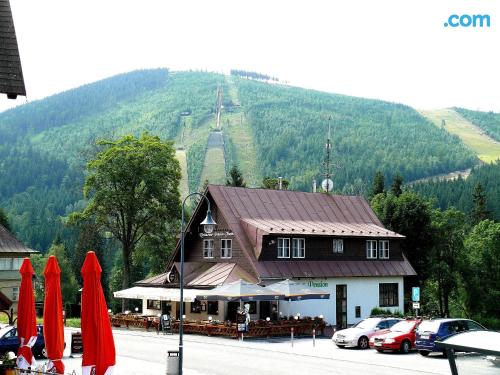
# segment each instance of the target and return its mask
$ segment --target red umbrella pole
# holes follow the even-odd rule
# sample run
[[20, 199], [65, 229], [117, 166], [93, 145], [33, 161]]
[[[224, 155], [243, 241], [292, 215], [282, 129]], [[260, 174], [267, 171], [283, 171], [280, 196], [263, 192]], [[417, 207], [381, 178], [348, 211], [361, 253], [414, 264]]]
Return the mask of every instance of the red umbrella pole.
[[50, 372], [54, 371], [59, 374], [64, 374], [65, 367], [62, 360], [64, 349], [64, 330], [62, 308], [62, 298], [60, 280], [60, 275], [61, 271], [56, 258], [52, 254], [49, 258], [44, 271], [45, 279], [44, 319], [44, 335], [46, 352], [49, 359], [47, 366], [47, 371]]

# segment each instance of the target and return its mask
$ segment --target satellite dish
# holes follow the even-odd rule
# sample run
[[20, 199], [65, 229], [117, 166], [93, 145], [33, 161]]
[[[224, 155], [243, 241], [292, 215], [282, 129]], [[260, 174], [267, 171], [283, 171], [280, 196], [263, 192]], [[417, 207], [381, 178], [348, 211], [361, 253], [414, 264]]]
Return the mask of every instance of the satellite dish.
[[333, 181], [330, 179], [324, 179], [321, 184], [322, 188], [325, 192], [331, 192], [333, 189]]

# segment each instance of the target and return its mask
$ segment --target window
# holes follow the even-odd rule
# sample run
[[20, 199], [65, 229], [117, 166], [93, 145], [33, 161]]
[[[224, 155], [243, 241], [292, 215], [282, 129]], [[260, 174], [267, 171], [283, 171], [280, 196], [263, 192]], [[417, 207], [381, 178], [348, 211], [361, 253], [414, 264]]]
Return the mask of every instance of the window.
[[290, 239], [288, 238], [278, 238], [278, 258], [290, 258]]
[[13, 258], [12, 269], [15, 270], [20, 270], [21, 266], [23, 262], [23, 258]]
[[249, 304], [249, 314], [256, 314], [257, 312], [257, 302], [255, 301], [250, 301], [246, 303]]
[[380, 241], [379, 242], [379, 258], [382, 259], [389, 259], [389, 241], [387, 240], [382, 240]]
[[344, 252], [343, 239], [334, 239], [333, 242], [333, 253], [342, 253]]
[[0, 258], [0, 270], [11, 270], [12, 268], [12, 258]]
[[191, 308], [191, 313], [201, 313], [202, 309], [202, 302], [196, 299], [190, 304]]
[[12, 301], [16, 301], [18, 300], [19, 292], [19, 287], [13, 287], [12, 290]]
[[293, 238], [292, 241], [292, 250], [293, 258], [305, 258], [305, 239], [303, 238]]
[[232, 258], [232, 240], [230, 239], [222, 239], [221, 242], [221, 258]]
[[377, 241], [375, 240], [367, 240], [366, 243], [366, 249], [367, 259], [376, 259], [377, 257]]
[[218, 315], [219, 311], [218, 309], [219, 307], [219, 302], [217, 301], [208, 301], [208, 306], [207, 311], [209, 315]]
[[361, 306], [355, 306], [355, 318], [361, 318]]
[[161, 310], [161, 301], [159, 300], [149, 300], [148, 298], [147, 303], [147, 308], [150, 309], [157, 310]]
[[206, 239], [204, 240], [203, 241], [203, 257], [206, 258], [213, 258], [214, 239]]
[[379, 283], [379, 307], [395, 307], [399, 306], [398, 299], [398, 283]]

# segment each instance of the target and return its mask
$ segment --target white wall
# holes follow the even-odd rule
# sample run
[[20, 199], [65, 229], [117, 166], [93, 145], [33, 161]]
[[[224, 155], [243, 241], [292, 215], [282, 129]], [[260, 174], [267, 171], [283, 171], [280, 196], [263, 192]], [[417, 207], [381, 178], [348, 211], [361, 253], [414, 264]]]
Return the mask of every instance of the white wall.
[[[374, 307], [379, 307], [379, 283], [398, 283], [399, 303], [398, 307], [391, 308], [392, 311], [398, 310], [403, 313], [404, 302], [403, 277], [385, 277], [381, 278], [369, 277], [358, 277], [354, 278], [339, 278], [295, 279], [293, 280], [310, 286], [309, 281], [322, 285], [315, 288], [330, 292], [330, 299], [326, 300], [310, 300], [289, 302], [281, 300], [279, 309], [283, 316], [295, 315], [299, 312], [302, 317], [307, 316], [316, 316], [323, 315], [328, 324], [336, 325], [336, 285], [347, 284], [347, 321], [348, 325], [354, 324], [362, 319], [366, 318]], [[361, 306], [361, 318], [355, 318], [355, 306]], [[266, 285], [273, 284], [269, 280]]]

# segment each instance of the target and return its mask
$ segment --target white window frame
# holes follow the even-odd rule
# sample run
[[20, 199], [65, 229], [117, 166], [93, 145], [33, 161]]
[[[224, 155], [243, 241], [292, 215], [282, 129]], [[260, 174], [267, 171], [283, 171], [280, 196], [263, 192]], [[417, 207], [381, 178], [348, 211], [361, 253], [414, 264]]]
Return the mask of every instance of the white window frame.
[[224, 259], [231, 259], [232, 257], [232, 239], [221, 239], [221, 258]]
[[389, 248], [390, 250], [389, 244], [389, 240], [380, 240], [379, 243], [379, 259], [389, 259]]
[[339, 254], [344, 252], [344, 246], [343, 239], [333, 239], [333, 253], [339, 253]]
[[0, 270], [4, 271], [8, 271], [12, 270], [12, 258], [2, 258], [4, 257], [0, 258]]
[[378, 241], [376, 240], [367, 240], [366, 243], [366, 255], [367, 259], [377, 259], [378, 247], [377, 248]]
[[278, 255], [277, 257], [281, 259], [290, 258], [290, 238], [278, 238], [277, 243]]
[[203, 242], [203, 258], [206, 259], [213, 259], [214, 257], [214, 240], [212, 239], [204, 239]]
[[293, 258], [305, 258], [305, 238], [292, 238], [292, 254]]

